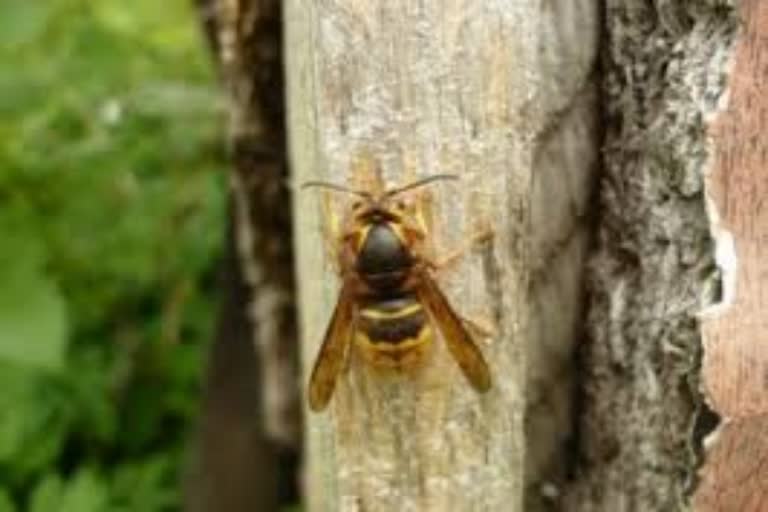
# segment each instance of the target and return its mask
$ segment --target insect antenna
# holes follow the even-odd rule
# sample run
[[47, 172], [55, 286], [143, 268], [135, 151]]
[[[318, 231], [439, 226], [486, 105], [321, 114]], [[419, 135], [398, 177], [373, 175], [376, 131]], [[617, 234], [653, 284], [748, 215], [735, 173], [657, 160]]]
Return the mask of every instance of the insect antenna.
[[385, 193], [385, 197], [392, 197], [401, 193], [421, 187], [438, 180], [457, 180], [460, 178], [456, 175], [450, 174], [435, 174], [437, 175], [432, 175], [395, 189], [390, 190]]
[[323, 188], [339, 192], [355, 195], [372, 201], [372, 196], [368, 192], [350, 189], [341, 185], [328, 182], [316, 181], [309, 181], [303, 183], [301, 186], [302, 189], [317, 187], [315, 188]]

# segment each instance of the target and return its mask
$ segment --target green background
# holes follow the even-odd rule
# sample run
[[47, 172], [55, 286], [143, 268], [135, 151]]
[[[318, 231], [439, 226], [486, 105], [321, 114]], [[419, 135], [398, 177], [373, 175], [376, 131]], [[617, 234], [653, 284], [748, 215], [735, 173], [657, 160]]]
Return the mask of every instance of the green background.
[[222, 108], [196, 15], [189, 0], [0, 0], [0, 511], [141, 511], [179, 510], [184, 469], [190, 462], [189, 441], [197, 423], [202, 375], [215, 312], [216, 271], [224, 224], [223, 189]]

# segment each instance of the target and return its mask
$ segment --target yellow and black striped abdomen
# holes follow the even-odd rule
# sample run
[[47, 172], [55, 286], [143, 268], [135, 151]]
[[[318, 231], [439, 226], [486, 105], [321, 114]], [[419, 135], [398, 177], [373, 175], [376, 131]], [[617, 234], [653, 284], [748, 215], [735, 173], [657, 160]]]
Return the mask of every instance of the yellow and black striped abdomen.
[[373, 366], [398, 369], [405, 369], [420, 363], [431, 345], [432, 331], [427, 314], [415, 296], [408, 295], [395, 298], [378, 299], [368, 302], [360, 309], [357, 321], [355, 340], [367, 361]]

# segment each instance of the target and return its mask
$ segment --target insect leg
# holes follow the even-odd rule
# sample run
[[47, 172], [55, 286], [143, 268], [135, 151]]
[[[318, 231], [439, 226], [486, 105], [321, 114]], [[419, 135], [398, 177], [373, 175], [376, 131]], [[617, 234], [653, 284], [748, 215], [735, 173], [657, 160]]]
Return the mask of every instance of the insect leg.
[[451, 269], [454, 266], [469, 252], [473, 250], [479, 246], [491, 241], [494, 237], [494, 233], [492, 229], [486, 228], [475, 234], [464, 244], [460, 247], [451, 251], [444, 257], [435, 263], [435, 268], [439, 271]]

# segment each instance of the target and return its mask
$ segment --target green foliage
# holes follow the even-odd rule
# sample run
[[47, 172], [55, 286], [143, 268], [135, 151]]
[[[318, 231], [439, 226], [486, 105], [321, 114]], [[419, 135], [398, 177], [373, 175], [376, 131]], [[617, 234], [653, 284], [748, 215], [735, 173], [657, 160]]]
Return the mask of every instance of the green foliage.
[[224, 224], [219, 112], [220, 103], [190, 0], [99, 0], [48, 0], [0, 3], [0, 390], [0, 512], [76, 511], [153, 512], [179, 509], [181, 475], [186, 445], [197, 415], [203, 361], [214, 315], [214, 272]]
[[63, 364], [66, 333], [65, 301], [55, 283], [44, 274], [44, 246], [33, 234], [17, 228], [1, 216], [15, 213], [0, 210], [0, 232], [4, 236], [3, 246], [8, 248], [0, 254], [0, 326], [0, 360], [22, 366], [53, 369], [61, 369]]
[[85, 512], [100, 512], [106, 509], [109, 505], [108, 489], [106, 485], [92, 469], [84, 468], [77, 471], [75, 475], [65, 481], [60, 476], [53, 474], [47, 476], [33, 489], [28, 507], [29, 512], [48, 512], [54, 510]]

